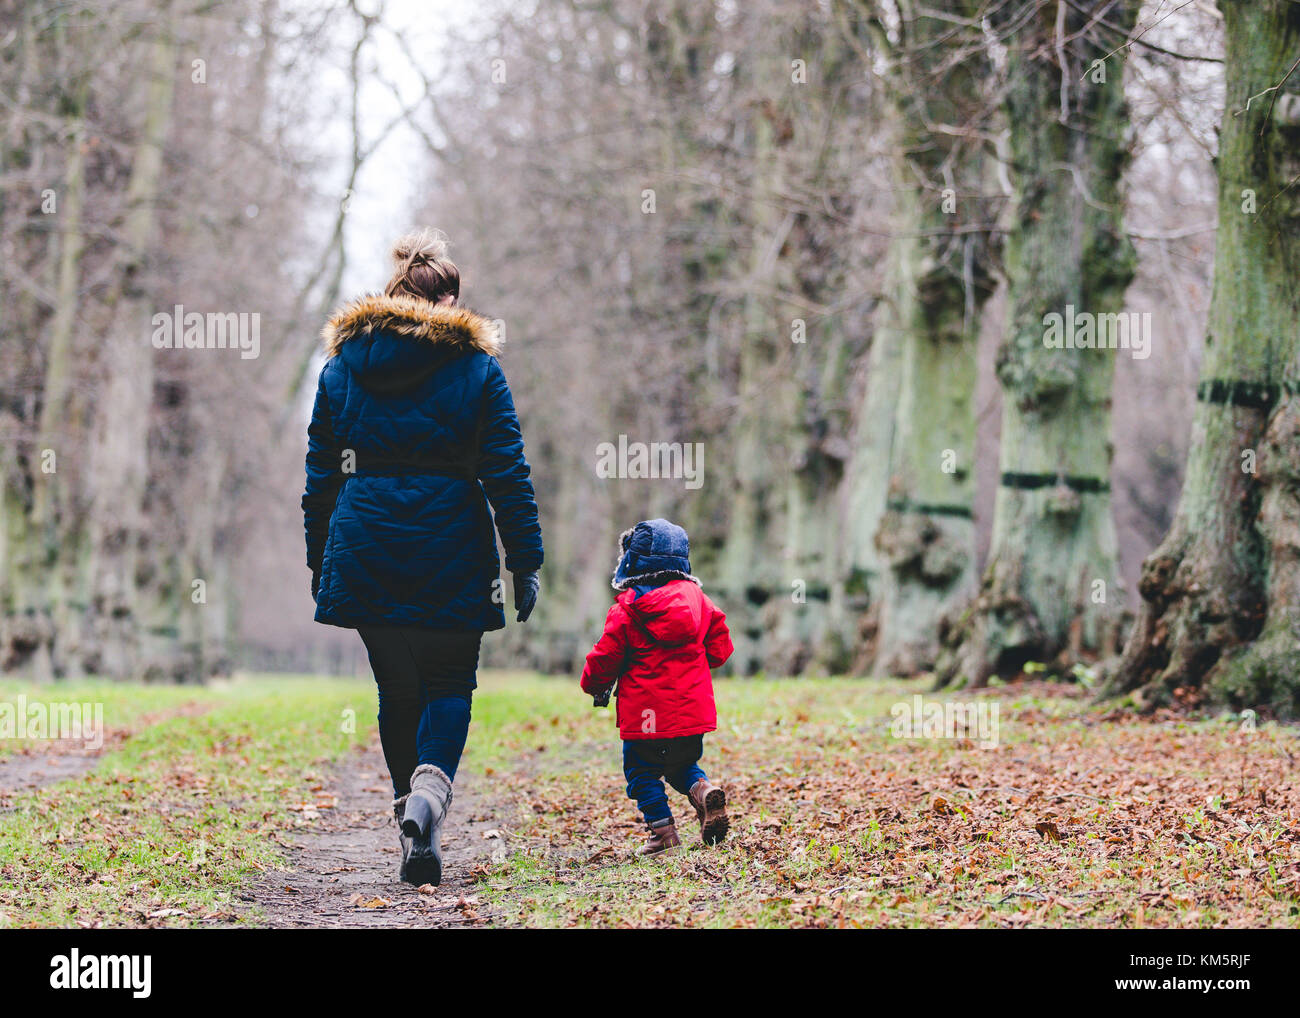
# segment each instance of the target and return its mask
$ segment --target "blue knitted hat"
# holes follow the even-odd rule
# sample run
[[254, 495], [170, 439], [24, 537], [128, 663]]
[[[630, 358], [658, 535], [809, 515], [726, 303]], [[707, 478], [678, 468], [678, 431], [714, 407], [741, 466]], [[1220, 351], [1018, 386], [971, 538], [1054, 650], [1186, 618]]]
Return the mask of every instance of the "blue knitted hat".
[[622, 590], [636, 583], [661, 583], [676, 579], [684, 579], [700, 584], [699, 580], [691, 574], [689, 555], [689, 537], [684, 529], [664, 519], [651, 519], [640, 523], [620, 536], [621, 556], [614, 574], [612, 585], [615, 590]]

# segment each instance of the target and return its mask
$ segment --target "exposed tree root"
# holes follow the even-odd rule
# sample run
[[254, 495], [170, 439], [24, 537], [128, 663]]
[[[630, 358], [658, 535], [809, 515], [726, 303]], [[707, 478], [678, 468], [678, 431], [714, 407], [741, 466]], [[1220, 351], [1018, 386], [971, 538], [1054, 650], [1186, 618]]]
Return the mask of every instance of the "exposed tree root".
[[986, 577], [983, 588], [954, 624], [940, 625], [942, 647], [935, 670], [936, 688], [962, 685], [974, 688], [984, 687], [993, 675], [1007, 677], [1017, 674], [1029, 660], [1042, 660], [1046, 652], [1046, 637], [1035, 613], [1024, 599], [1000, 590]]

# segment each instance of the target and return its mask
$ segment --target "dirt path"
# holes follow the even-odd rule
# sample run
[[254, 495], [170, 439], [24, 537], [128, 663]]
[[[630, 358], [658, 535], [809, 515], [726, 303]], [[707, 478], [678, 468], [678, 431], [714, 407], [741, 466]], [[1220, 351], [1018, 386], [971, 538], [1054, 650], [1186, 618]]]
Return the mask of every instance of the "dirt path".
[[164, 721], [180, 717], [197, 717], [211, 710], [213, 705], [191, 701], [168, 710], [144, 714], [129, 727], [107, 728], [101, 746], [91, 747], [77, 739], [37, 741], [22, 745], [11, 752], [0, 755], [0, 812], [13, 810], [12, 799], [15, 795], [83, 775], [93, 769], [104, 754], [119, 747], [137, 732]]
[[0, 810], [9, 806], [8, 797], [83, 774], [92, 769], [102, 754], [102, 750], [88, 749], [78, 743], [49, 742], [35, 746], [26, 746], [0, 757]]
[[338, 799], [335, 808], [322, 810], [309, 826], [288, 836], [292, 846], [287, 871], [271, 873], [241, 897], [261, 912], [261, 918], [249, 917], [254, 924], [286, 928], [310, 927], [345, 928], [462, 927], [484, 925], [491, 921], [476, 898], [472, 876], [473, 867], [504, 851], [504, 838], [487, 836], [498, 823], [481, 796], [482, 779], [463, 770], [456, 779], [453, 804], [443, 830], [444, 877], [440, 886], [425, 894], [397, 879], [400, 857], [396, 827], [391, 814], [391, 782], [377, 741], [345, 760], [336, 770], [328, 791]]

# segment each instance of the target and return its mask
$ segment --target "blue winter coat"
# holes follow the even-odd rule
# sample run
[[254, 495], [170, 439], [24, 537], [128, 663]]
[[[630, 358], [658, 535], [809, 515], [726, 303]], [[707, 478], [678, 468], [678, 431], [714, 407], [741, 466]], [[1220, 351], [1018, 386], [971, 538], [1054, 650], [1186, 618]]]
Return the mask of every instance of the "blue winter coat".
[[368, 625], [402, 625], [433, 629], [492, 630], [504, 627], [504, 591], [494, 531], [494, 516], [510, 572], [537, 570], [544, 557], [534, 492], [512, 397], [498, 360], [499, 344], [493, 322], [463, 307], [437, 305], [410, 297], [367, 296], [342, 306], [322, 331], [330, 357], [321, 372], [309, 431], [306, 490], [303, 497], [308, 566], [312, 570], [317, 622], [352, 628]]

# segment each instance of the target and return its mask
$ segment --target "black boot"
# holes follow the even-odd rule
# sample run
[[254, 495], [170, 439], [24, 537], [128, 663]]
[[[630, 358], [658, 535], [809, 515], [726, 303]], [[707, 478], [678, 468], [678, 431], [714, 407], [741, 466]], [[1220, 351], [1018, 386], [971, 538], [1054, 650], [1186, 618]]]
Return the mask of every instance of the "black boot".
[[416, 768], [411, 777], [411, 791], [407, 800], [401, 827], [403, 837], [410, 840], [410, 849], [404, 865], [403, 880], [418, 886], [425, 884], [439, 885], [441, 879], [442, 867], [441, 844], [441, 827], [452, 798], [451, 780], [442, 770], [433, 765], [425, 764]]
[[399, 878], [403, 881], [407, 881], [408, 863], [412, 847], [412, 839], [405, 835], [403, 828], [405, 815], [405, 809], [410, 796], [403, 796], [392, 801], [393, 814], [398, 827], [399, 841], [401, 848], [401, 861], [399, 871]]

